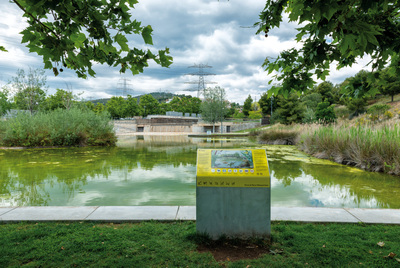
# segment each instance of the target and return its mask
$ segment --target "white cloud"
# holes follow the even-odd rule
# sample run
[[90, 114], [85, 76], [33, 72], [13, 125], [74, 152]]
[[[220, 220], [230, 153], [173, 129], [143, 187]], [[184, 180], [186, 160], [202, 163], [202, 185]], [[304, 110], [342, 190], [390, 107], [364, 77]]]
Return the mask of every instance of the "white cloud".
[[[188, 67], [194, 64], [207, 64], [214, 67], [206, 70], [217, 75], [204, 77], [206, 81], [217, 81], [218, 85], [225, 88], [229, 100], [242, 103], [249, 94], [255, 98], [268, 89], [268, 75], [262, 70], [261, 66], [267, 56], [276, 57], [282, 50], [301, 46], [294, 41], [296, 23], [282, 23], [280, 28], [271, 30], [267, 39], [263, 34], [255, 35], [256, 28], [242, 28], [251, 26], [258, 21], [258, 16], [264, 7], [265, 1], [253, 0], [246, 1], [202, 0], [185, 1], [177, 0], [147, 0], [138, 3], [132, 11], [133, 16], [144, 25], [152, 25], [154, 30], [152, 51], [169, 47], [175, 63], [169, 69], [161, 68], [152, 62], [143, 74], [133, 76], [128, 72], [121, 76], [118, 69], [106, 66], [97, 65], [93, 68], [97, 73], [96, 78], [78, 79], [74, 71], [66, 70], [55, 78], [50, 69], [45, 72], [48, 76], [49, 94], [53, 94], [56, 88], [71, 88], [75, 93], [83, 92], [82, 98], [104, 98], [122, 94], [122, 89], [118, 89], [118, 82], [121, 77], [129, 79], [133, 95], [161, 91], [190, 94], [196, 96], [196, 92], [185, 91], [198, 86], [184, 83], [190, 81], [195, 82], [199, 80], [199, 76], [188, 76], [184, 75], [197, 70]], [[3, 0], [0, 4], [0, 45], [5, 45], [9, 52], [0, 52], [0, 83], [5, 84], [14, 76], [18, 68], [26, 68], [30, 67], [43, 68], [42, 58], [35, 54], [28, 53], [28, 49], [21, 42], [22, 36], [18, 34], [26, 25], [22, 17], [22, 13], [16, 5]], [[328, 79], [337, 84], [358, 72], [366, 64], [362, 63], [340, 71], [333, 69]], [[127, 36], [129, 43], [141, 47], [147, 47], [139, 35]]]

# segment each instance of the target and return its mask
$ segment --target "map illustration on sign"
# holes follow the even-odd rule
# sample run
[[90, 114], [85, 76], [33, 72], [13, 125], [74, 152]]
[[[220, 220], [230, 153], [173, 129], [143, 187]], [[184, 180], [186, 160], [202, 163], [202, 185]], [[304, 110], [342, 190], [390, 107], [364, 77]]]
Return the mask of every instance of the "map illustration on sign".
[[254, 168], [253, 159], [251, 150], [212, 150], [211, 157], [211, 164], [212, 168]]

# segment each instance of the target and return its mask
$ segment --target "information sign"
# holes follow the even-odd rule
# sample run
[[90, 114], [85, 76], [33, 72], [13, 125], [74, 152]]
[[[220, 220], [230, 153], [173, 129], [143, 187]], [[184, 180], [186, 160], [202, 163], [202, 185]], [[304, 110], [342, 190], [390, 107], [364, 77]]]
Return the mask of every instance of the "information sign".
[[267, 158], [265, 149], [198, 149], [197, 158], [197, 187], [270, 187], [270, 179]]

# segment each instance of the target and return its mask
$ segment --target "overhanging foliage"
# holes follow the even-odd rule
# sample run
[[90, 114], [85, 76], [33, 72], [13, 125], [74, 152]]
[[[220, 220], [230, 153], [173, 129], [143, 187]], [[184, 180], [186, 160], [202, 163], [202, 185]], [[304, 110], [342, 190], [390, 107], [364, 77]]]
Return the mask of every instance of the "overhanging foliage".
[[331, 63], [336, 62], [338, 69], [353, 65], [358, 57], [369, 55], [372, 59], [370, 63], [373, 69], [382, 69], [389, 61], [394, 66], [399, 65], [394, 63], [399, 61], [400, 41], [400, 23], [399, 19], [400, 3], [396, 0], [321, 0], [317, 1], [303, 0], [267, 0], [264, 10], [260, 13], [260, 22], [255, 24], [260, 27], [256, 33], [265, 32], [266, 38], [271, 28], [279, 27], [283, 19], [283, 12], [288, 13], [289, 20], [299, 23], [298, 33], [295, 40], [304, 45], [299, 49], [293, 48], [282, 52], [275, 61], [271, 61], [267, 58], [264, 63], [265, 68], [268, 73], [278, 72], [274, 77], [282, 85], [278, 87], [274, 86], [268, 91], [269, 95], [281, 93], [286, 96], [292, 91], [303, 92], [314, 84], [313, 75], [323, 80], [329, 75], [329, 68]]
[[[88, 74], [94, 77], [96, 73], [92, 68], [94, 63], [107, 64], [114, 67], [119, 66], [122, 73], [129, 69], [134, 75], [143, 72], [144, 67], [148, 67], [148, 60], [153, 60], [158, 64], [167, 68], [172, 62], [172, 57], [168, 56], [169, 52], [168, 48], [157, 53], [129, 46], [126, 35], [136, 34], [142, 36], [145, 44], [152, 45], [152, 29], [150, 25], [142, 26], [140, 22], [131, 18], [130, 9], [139, 2], [135, 0], [61, 0], [57, 1], [45, 0], [10, 0], [23, 11], [29, 26], [22, 31], [22, 43], [27, 43], [30, 52], [36, 53], [42, 57], [45, 69], [52, 69], [56, 76], [65, 68], [74, 69], [79, 77], [86, 78]], [[6, 47], [0, 46], [0, 50], [5, 51]]]

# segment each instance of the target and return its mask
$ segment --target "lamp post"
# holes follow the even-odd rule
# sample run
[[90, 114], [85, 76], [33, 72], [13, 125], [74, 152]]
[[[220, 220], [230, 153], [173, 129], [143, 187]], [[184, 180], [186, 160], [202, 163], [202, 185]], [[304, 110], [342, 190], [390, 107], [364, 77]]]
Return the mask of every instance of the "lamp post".
[[272, 118], [273, 108], [273, 101], [274, 97], [272, 95], [271, 98], [271, 116]]

